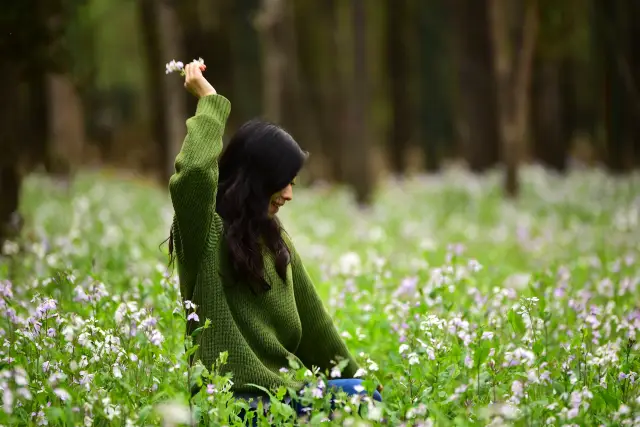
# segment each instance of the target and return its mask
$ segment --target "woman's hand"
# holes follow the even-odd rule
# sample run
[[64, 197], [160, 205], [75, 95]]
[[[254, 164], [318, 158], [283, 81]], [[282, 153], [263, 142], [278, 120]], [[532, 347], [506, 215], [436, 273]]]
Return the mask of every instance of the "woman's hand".
[[185, 81], [184, 85], [187, 90], [198, 98], [201, 98], [209, 95], [216, 94], [216, 91], [203, 75], [202, 72], [206, 67], [200, 63], [192, 62], [193, 63], [186, 64], [184, 68], [185, 74]]

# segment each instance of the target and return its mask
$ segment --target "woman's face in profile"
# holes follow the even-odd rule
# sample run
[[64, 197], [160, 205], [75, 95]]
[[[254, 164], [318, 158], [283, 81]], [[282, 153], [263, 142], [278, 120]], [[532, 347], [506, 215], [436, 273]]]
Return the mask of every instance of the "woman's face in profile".
[[270, 200], [269, 209], [269, 216], [274, 216], [284, 204], [291, 201], [293, 197], [293, 187], [295, 184], [295, 177], [285, 188], [278, 192], [273, 195]]

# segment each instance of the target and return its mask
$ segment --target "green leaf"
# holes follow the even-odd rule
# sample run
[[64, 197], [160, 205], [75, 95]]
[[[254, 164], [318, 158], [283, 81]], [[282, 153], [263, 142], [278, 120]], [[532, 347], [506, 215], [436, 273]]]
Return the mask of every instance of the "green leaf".
[[191, 369], [191, 379], [190, 388], [198, 387], [199, 388], [203, 386], [203, 375], [207, 371], [203, 364], [195, 364]]
[[292, 370], [296, 371], [300, 369], [300, 364], [292, 357], [288, 359], [289, 365], [289, 366]]
[[138, 415], [138, 421], [143, 422], [149, 415], [153, 413], [153, 406], [151, 405], [146, 405], [139, 410]]
[[534, 354], [537, 356], [541, 355], [544, 350], [544, 345], [541, 340], [538, 340], [534, 343], [533, 348]]
[[593, 398], [591, 402], [591, 408], [596, 412], [604, 410], [606, 407], [606, 403], [604, 399], [600, 394], [596, 393]]
[[547, 313], [546, 308], [546, 300], [543, 295], [539, 296], [538, 308], [539, 316], [543, 319], [545, 319]]
[[191, 334], [191, 337], [195, 339], [196, 338], [206, 329], [204, 326], [196, 328]]
[[[150, 402], [153, 404], [154, 404], [161, 401], [165, 399], [165, 397], [169, 396], [169, 394], [166, 390], [162, 390], [151, 398]], [[151, 408], [151, 411], [153, 411], [153, 408]]]
[[191, 337], [195, 339], [196, 338], [205, 330], [211, 327], [211, 323], [209, 319], [206, 319], [204, 325], [197, 328], [191, 333]]
[[287, 393], [287, 388], [283, 386], [280, 386], [277, 391], [276, 394], [276, 398], [281, 401], [282, 400], [283, 400]]
[[474, 362], [477, 369], [483, 364], [489, 355], [491, 346], [491, 342], [487, 340], [483, 340], [480, 344], [476, 349], [474, 356]]
[[606, 403], [611, 409], [618, 409], [619, 407], [619, 399], [611, 394], [607, 391], [605, 389], [601, 389], [595, 394], [600, 396]]
[[194, 345], [188, 349], [187, 349], [185, 353], [185, 357], [188, 357], [192, 355], [198, 350], [199, 346], [197, 343], [196, 345]]
[[326, 418], [327, 418], [327, 414], [324, 412], [322, 411], [317, 413], [310, 419], [309, 424], [312, 425], [321, 425], [321, 421]]
[[46, 417], [47, 415], [47, 420], [51, 423], [59, 422], [64, 420], [64, 412], [61, 408], [55, 407], [50, 407], [45, 409]]
[[526, 328], [523, 320], [521, 316], [517, 313], [516, 313], [514, 309], [511, 309], [508, 314], [508, 319], [515, 332], [520, 334], [524, 334]]

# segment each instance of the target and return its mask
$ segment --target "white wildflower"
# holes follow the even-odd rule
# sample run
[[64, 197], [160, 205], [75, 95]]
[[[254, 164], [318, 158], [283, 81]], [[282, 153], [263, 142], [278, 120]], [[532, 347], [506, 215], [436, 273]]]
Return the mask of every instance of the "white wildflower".
[[71, 397], [71, 395], [65, 390], [60, 388], [56, 388], [55, 390], [54, 388], [54, 393], [64, 402], [68, 401]]

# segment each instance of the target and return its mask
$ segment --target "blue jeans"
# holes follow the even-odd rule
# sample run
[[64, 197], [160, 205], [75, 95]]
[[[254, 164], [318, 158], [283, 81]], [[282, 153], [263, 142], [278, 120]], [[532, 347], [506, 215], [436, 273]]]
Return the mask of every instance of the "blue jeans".
[[[336, 379], [336, 380], [327, 380], [327, 389], [342, 390], [348, 395], [351, 396], [359, 394], [363, 395], [367, 394], [365, 390], [359, 391], [355, 390], [357, 386], [362, 386], [363, 381], [359, 379]], [[260, 398], [266, 403], [269, 399], [266, 397], [256, 394], [255, 395], [243, 393], [244, 394], [237, 394], [236, 398], [244, 399], [246, 400], [255, 399], [250, 404], [250, 412], [255, 412], [258, 405], [256, 400]], [[293, 404], [298, 416], [307, 415], [309, 408], [304, 407], [298, 403], [291, 402], [287, 397], [285, 400], [288, 404]], [[375, 401], [382, 402], [382, 395], [376, 390], [373, 394], [372, 397]], [[251, 425], [257, 426], [257, 422], [254, 417]], [[244, 418], [244, 410], [239, 413], [240, 418]], [[331, 402], [333, 410], [335, 407], [333, 398]]]
[[[328, 387], [340, 390], [343, 390], [347, 395], [352, 396], [358, 394], [364, 395], [367, 392], [363, 390], [359, 392], [354, 388], [357, 386], [362, 386], [362, 380], [358, 379], [337, 379], [335, 380], [328, 380]], [[382, 401], [382, 397], [380, 393], [376, 390], [373, 394], [372, 398], [380, 403]]]

